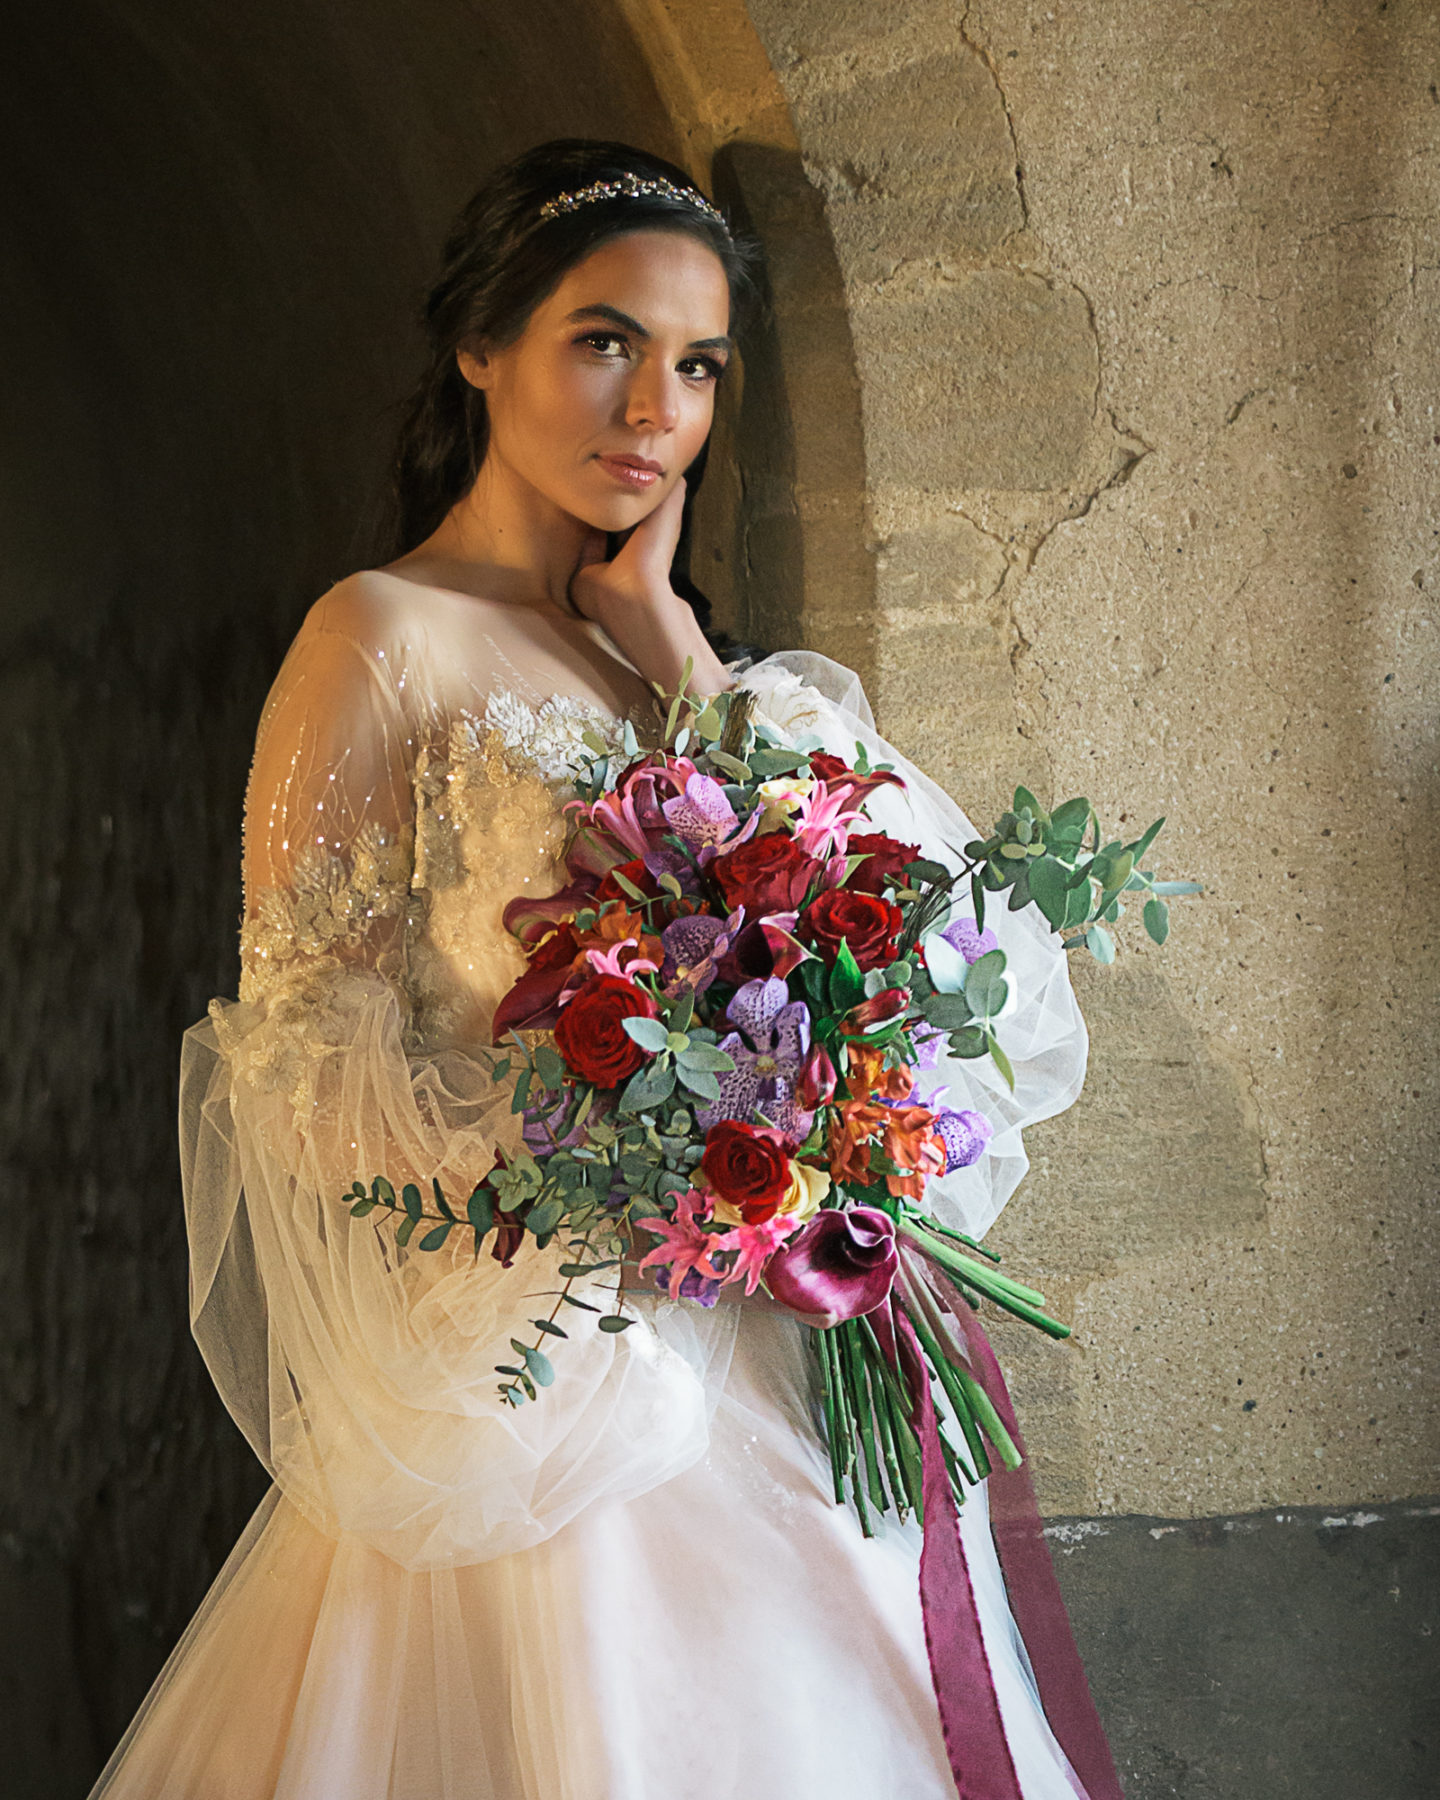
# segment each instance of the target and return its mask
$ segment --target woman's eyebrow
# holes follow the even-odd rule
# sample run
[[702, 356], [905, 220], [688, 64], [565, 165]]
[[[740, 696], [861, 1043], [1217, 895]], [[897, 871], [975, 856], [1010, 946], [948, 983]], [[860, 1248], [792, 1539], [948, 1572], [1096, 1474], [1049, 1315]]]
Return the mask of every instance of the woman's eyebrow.
[[[575, 310], [567, 316], [566, 323], [572, 324], [593, 320], [600, 320], [620, 327], [631, 332], [641, 339], [648, 339], [652, 334], [637, 320], [618, 309], [603, 303], [596, 303]], [[727, 334], [691, 341], [687, 349], [716, 349], [728, 351], [732, 348], [732, 340]]]

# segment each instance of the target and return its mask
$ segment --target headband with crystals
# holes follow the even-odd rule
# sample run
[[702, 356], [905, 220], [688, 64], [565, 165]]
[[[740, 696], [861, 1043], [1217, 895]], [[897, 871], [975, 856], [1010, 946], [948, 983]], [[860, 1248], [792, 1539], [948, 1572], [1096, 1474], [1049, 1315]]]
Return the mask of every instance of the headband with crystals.
[[712, 219], [728, 232], [729, 227], [721, 212], [694, 189], [681, 187], [663, 178], [639, 178], [631, 172], [613, 181], [598, 181], [584, 188], [560, 194], [543, 205], [538, 213], [541, 220], [549, 220], [591, 203], [616, 198], [630, 198], [654, 195], [689, 205]]

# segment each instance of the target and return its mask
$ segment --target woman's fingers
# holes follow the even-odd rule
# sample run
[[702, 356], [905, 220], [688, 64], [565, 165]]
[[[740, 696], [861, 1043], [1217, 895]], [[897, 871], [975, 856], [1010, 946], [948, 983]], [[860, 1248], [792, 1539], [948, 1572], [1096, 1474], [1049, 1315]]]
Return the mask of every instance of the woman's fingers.
[[633, 570], [643, 586], [655, 585], [668, 589], [670, 570], [680, 532], [686, 488], [685, 479], [681, 477], [660, 505], [635, 527], [627, 541], [614, 560], [617, 566]]

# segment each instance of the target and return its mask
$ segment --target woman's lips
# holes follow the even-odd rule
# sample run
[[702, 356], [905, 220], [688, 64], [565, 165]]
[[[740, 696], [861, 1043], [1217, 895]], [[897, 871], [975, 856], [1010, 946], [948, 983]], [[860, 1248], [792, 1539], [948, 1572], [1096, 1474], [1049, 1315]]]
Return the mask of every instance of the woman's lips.
[[623, 486], [631, 490], [642, 491], [647, 489], [660, 479], [662, 472], [658, 467], [648, 465], [641, 459], [629, 459], [624, 457], [601, 455], [597, 459], [600, 465]]

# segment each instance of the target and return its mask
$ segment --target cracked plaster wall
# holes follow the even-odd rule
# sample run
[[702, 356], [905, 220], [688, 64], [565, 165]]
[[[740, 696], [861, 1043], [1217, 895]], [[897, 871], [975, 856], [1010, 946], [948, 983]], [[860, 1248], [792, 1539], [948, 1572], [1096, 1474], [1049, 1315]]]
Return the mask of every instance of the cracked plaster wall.
[[[1435, 1442], [1425, 1309], [1433, 1270], [1435, 920], [1426, 893], [1435, 863], [1434, 600], [1440, 574], [1433, 501], [1439, 446], [1431, 349], [1437, 324], [1440, 18], [1417, 0], [1226, 4], [749, 0], [749, 11], [787, 93], [808, 176], [823, 197], [849, 307], [864, 434], [867, 569], [852, 602], [876, 627], [854, 646], [886, 730], [986, 818], [1018, 778], [1055, 797], [1085, 791], [1108, 820], [1135, 827], [1164, 812], [1163, 871], [1204, 880], [1163, 953], [1130, 936], [1119, 968], [1076, 970], [1093, 1040], [1091, 1080], [1077, 1108], [1033, 1134], [1034, 1171], [996, 1235], [1079, 1327], [1069, 1350], [1003, 1334], [1051, 1510], [1195, 1515], [1264, 1505], [1400, 1497], [1434, 1488]], [[806, 613], [806, 641], [831, 649], [825, 619]]]

